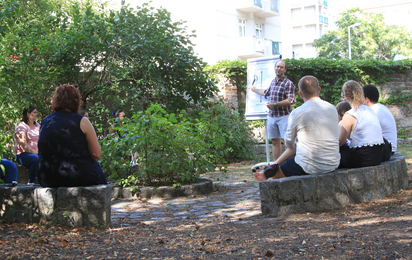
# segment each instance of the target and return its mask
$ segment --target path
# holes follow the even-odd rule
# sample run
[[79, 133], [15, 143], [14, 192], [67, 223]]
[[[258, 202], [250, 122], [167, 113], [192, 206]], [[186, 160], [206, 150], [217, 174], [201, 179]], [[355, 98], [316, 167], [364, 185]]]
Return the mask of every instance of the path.
[[199, 196], [183, 197], [171, 199], [147, 199], [113, 201], [112, 208], [112, 223], [115, 225], [125, 226], [139, 223], [145, 225], [150, 225], [160, 223], [174, 226], [180, 222], [190, 220], [195, 223], [227, 222], [228, 221], [241, 224], [248, 223], [262, 216], [260, 206], [260, 202], [258, 182], [250, 178], [242, 180], [225, 177], [216, 178], [215, 176], [207, 175], [203, 175], [202, 178], [212, 179], [215, 191], [207, 196]]

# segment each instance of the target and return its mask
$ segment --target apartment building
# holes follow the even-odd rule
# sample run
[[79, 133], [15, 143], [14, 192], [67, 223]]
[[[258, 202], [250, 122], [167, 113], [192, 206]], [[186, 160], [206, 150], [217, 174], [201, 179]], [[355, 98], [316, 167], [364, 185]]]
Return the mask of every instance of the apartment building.
[[[264, 57], [278, 54], [282, 54], [281, 21], [280, 0], [211, 0], [207, 1], [193, 0], [155, 0], [150, 4], [157, 8], [163, 7], [171, 12], [172, 20], [177, 21], [181, 20], [187, 21], [188, 31], [195, 30], [196, 38], [191, 41], [195, 44], [194, 50], [204, 61], [210, 64], [214, 64], [218, 61], [228, 59], [232, 60]], [[126, 0], [126, 4], [130, 4], [130, 8], [139, 5], [146, 1], [140, 0]]]
[[284, 57], [289, 58], [314, 58], [318, 55], [314, 46], [313, 45], [314, 40], [320, 38], [333, 24], [336, 18], [338, 12], [335, 7], [330, 7], [332, 0], [292, 0], [290, 1], [283, 1], [282, 18], [282, 40], [284, 48]]

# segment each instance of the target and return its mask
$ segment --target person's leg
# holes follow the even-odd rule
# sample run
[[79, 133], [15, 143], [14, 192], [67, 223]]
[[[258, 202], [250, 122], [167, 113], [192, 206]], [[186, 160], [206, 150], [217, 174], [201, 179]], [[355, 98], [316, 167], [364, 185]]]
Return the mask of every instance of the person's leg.
[[3, 159], [1, 159], [1, 163], [4, 167], [5, 168], [5, 172], [4, 174], [0, 167], [0, 169], [1, 177], [5, 183], [13, 183], [13, 182], [17, 183], [17, 179], [18, 171], [16, 165], [11, 161]]
[[[304, 175], [308, 175], [303, 169], [302, 167], [295, 162], [295, 157], [293, 156], [279, 165], [281, 167], [278, 167], [279, 171], [279, 174], [282, 173], [285, 177], [298, 176]], [[276, 178], [276, 174], [275, 177], [273, 178]], [[277, 175], [278, 173], [278, 172], [276, 173]]]
[[34, 183], [36, 179], [37, 165], [38, 159], [39, 159], [37, 154], [27, 153], [28, 152], [24, 152], [17, 155], [17, 157], [18, 161], [25, 167], [29, 169], [29, 178], [28, 183]]
[[276, 161], [279, 157], [281, 154], [282, 150], [281, 143], [281, 139], [279, 138], [272, 138], [272, 153], [273, 161]]
[[276, 161], [279, 157], [280, 156], [282, 151], [280, 137], [281, 139], [281, 134], [278, 127], [277, 122], [278, 117], [268, 117], [267, 128], [268, 126], [268, 138], [272, 140], [272, 153], [273, 161]]

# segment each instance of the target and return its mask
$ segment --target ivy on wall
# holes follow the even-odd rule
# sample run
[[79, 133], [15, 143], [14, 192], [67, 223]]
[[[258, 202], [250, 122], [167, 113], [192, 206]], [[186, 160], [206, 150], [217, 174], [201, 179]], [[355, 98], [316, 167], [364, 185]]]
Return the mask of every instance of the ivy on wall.
[[[322, 90], [320, 94], [321, 98], [333, 104], [337, 104], [340, 100], [341, 96], [341, 89], [344, 83], [349, 80], [353, 80], [358, 81], [361, 85], [372, 84], [379, 86], [390, 81], [396, 73], [405, 73], [412, 68], [412, 60], [390, 61], [364, 60], [350, 60], [344, 59], [334, 60], [322, 58], [316, 58], [314, 59], [285, 59], [287, 66], [286, 76], [296, 85], [301, 78], [306, 75], [313, 75], [318, 79]], [[231, 83], [242, 89], [246, 89], [247, 79], [247, 61], [243, 60], [226, 60], [218, 62], [216, 65], [206, 67], [206, 70], [211, 74], [213, 78], [217, 79], [217, 75], [222, 75], [229, 79]], [[395, 98], [391, 94], [392, 98], [388, 99], [391, 103], [395, 102], [400, 105], [404, 105], [404, 98]], [[300, 106], [303, 102], [297, 94], [295, 107]]]

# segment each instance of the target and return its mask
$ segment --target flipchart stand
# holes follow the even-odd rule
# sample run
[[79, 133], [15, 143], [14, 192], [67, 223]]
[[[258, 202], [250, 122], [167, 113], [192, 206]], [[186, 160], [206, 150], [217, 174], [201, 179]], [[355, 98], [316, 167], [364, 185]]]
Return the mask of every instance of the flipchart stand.
[[268, 119], [267, 121], [267, 116], [265, 117], [259, 116], [255, 117], [251, 116], [253, 117], [246, 117], [246, 120], [264, 120], [265, 124], [265, 139], [266, 157], [266, 162], [261, 162], [252, 166], [251, 168], [252, 172], [255, 172], [257, 168], [271, 164], [273, 164], [275, 163], [270, 160], [270, 155], [268, 137], [268, 129], [267, 125]]

